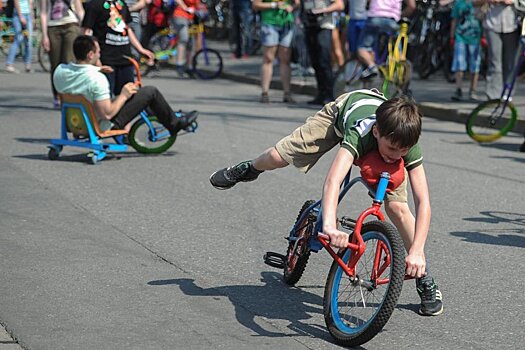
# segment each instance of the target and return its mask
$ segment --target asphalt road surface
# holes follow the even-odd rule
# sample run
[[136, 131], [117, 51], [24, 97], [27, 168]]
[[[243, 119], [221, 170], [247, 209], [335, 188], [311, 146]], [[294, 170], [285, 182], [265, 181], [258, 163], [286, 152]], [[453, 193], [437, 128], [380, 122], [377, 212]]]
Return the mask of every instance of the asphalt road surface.
[[[267, 251], [285, 252], [285, 238], [304, 200], [320, 197], [323, 180], [335, 152], [328, 153], [307, 176], [290, 167], [262, 175], [258, 181], [221, 192], [211, 187], [207, 178], [215, 170], [255, 156], [301, 124], [314, 110], [304, 105], [258, 104], [259, 87], [222, 80], [207, 81], [178, 79], [172, 74], [145, 82], [156, 84], [175, 108], [200, 110], [198, 133], [180, 137], [166, 154], [146, 157], [131, 151], [115, 155], [94, 166], [89, 164], [83, 149], [65, 148], [59, 161], [47, 160], [48, 139], [59, 135], [60, 113], [52, 109], [48, 75], [43, 73], [14, 75], [0, 74], [0, 322], [24, 349], [337, 349], [326, 329], [322, 311], [322, 296], [331, 258], [324, 252], [312, 255], [302, 280], [293, 289], [282, 282], [280, 271], [263, 264], [262, 255]], [[524, 138], [512, 134], [493, 144], [480, 146], [468, 140], [462, 124], [424, 118], [422, 141], [433, 209], [431, 230], [426, 247], [428, 261], [444, 296], [445, 314], [428, 319], [417, 314], [419, 300], [412, 280], [405, 283], [399, 303], [387, 325], [364, 349], [518, 349], [525, 343], [524, 299], [525, 205], [525, 155], [515, 151]], [[345, 214], [359, 212], [371, 203], [364, 190], [355, 190], [340, 210]], [[272, 100], [279, 101], [283, 92], [271, 91]], [[301, 103], [309, 97], [296, 96]]]

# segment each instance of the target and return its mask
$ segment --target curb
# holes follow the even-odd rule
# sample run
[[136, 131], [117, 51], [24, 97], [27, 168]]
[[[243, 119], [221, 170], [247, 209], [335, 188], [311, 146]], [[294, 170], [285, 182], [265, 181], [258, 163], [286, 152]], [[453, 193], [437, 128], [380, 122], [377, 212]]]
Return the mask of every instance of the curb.
[[[448, 107], [441, 103], [429, 102], [417, 103], [424, 116], [436, 119], [464, 124], [465, 124], [471, 110]], [[256, 77], [223, 71], [221, 74], [221, 78], [237, 82], [255, 85], [260, 85], [260, 78]], [[315, 97], [317, 92], [317, 88], [311, 84], [294, 82], [292, 80], [291, 85], [291, 92], [298, 94], [310, 95]], [[525, 134], [525, 121], [518, 118], [512, 132], [523, 134]], [[283, 90], [281, 80], [277, 79], [271, 81], [270, 88], [272, 89]]]

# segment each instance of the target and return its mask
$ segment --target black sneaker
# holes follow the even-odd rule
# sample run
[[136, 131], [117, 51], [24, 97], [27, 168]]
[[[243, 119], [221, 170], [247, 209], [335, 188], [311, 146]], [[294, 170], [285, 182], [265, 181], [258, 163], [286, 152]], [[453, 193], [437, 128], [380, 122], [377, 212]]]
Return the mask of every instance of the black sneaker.
[[525, 152], [525, 141], [520, 147], [520, 152]]
[[177, 133], [181, 130], [188, 128], [196, 119], [197, 119], [199, 112], [195, 110], [190, 112], [185, 113], [180, 111], [176, 112], [175, 112], [172, 123], [173, 127], [170, 131], [172, 135], [178, 134]]
[[360, 79], [366, 80], [374, 77], [378, 75], [379, 73], [378, 69], [376, 65], [368, 67], [367, 68], [363, 70], [361, 74]]
[[258, 171], [252, 166], [251, 161], [244, 161], [234, 166], [227, 168], [222, 169], [217, 171], [210, 176], [210, 182], [215, 188], [223, 190], [233, 187], [236, 183], [241, 182], [248, 182], [256, 180], [262, 171]]
[[460, 88], [457, 88], [456, 91], [452, 97], [451, 95], [451, 100], [456, 101], [461, 101], [463, 100], [462, 91]]
[[435, 316], [439, 315], [443, 312], [442, 295], [432, 277], [425, 277], [416, 279], [416, 288], [419, 295], [421, 299], [421, 303], [419, 311], [420, 314], [426, 316]]

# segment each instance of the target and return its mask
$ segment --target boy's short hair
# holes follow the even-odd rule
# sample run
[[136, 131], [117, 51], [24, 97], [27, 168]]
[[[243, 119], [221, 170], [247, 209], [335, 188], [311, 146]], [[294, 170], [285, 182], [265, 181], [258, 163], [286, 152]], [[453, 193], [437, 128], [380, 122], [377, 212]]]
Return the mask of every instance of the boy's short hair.
[[394, 144], [402, 148], [409, 148], [413, 146], [417, 143], [421, 133], [422, 116], [417, 105], [413, 99], [406, 96], [401, 96], [387, 101], [381, 104], [376, 111], [376, 126], [379, 132], [380, 136], [385, 137]]
[[74, 40], [73, 47], [73, 51], [74, 55], [77, 60], [84, 60], [87, 58], [87, 54], [91, 51], [94, 51], [96, 48], [95, 43], [97, 40], [95, 37], [87, 35], [80, 35]]

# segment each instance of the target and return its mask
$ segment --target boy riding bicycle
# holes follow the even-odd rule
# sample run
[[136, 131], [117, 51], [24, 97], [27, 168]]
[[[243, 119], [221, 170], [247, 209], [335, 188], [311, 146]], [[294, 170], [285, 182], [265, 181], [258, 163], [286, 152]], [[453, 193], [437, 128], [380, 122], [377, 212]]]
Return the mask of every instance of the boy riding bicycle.
[[[387, 101], [384, 96], [373, 90], [357, 90], [343, 95], [329, 103], [290, 135], [285, 137], [254, 160], [242, 162], [234, 166], [220, 170], [211, 175], [210, 181], [213, 186], [219, 189], [229, 189], [239, 182], [254, 181], [264, 170], [272, 170], [292, 164], [306, 174], [321, 156], [339, 143], [341, 146], [330, 168], [323, 187], [322, 212], [323, 225], [322, 232], [330, 237], [330, 244], [336, 247], [343, 248], [347, 246], [349, 235], [337, 228], [336, 212], [340, 187], [352, 164], [366, 162], [368, 155], [378, 152], [382, 162], [392, 165], [404, 166], [401, 172], [402, 176], [396, 188], [392, 188], [385, 198], [385, 208], [388, 215], [400, 233], [408, 253], [406, 260], [406, 274], [416, 278], [416, 287], [421, 299], [421, 305], [419, 311], [422, 315], [440, 315], [443, 310], [441, 293], [426, 267], [424, 247], [428, 233], [431, 213], [427, 183], [422, 163], [422, 156], [418, 141], [421, 131], [421, 115], [415, 102], [405, 96]], [[416, 218], [411, 214], [407, 201], [407, 188], [409, 178], [416, 207]]]

